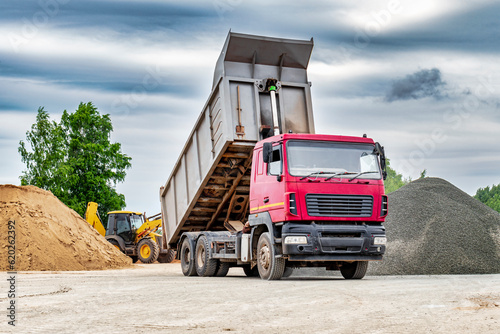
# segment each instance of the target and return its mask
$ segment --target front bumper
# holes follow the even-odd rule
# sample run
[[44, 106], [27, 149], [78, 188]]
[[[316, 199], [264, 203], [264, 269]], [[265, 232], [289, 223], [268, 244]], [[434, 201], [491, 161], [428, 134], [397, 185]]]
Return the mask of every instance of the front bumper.
[[[346, 261], [367, 260], [380, 260], [385, 252], [387, 246], [374, 244], [375, 237], [385, 237], [385, 228], [381, 225], [336, 225], [309, 223], [285, 223], [282, 230], [282, 240], [283, 254], [291, 260], [308, 261], [320, 261], [324, 260], [329, 261], [342, 260]], [[307, 240], [307, 244], [287, 244], [285, 239], [289, 236], [306, 236]]]

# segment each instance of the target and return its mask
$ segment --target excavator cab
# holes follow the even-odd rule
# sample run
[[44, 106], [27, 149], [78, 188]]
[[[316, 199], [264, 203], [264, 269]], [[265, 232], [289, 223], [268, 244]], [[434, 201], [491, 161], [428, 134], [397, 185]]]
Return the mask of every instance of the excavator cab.
[[108, 213], [108, 223], [106, 232], [106, 236], [116, 235], [120, 237], [124, 240], [126, 244], [130, 244], [135, 242], [136, 236], [136, 232], [143, 223], [143, 217], [141, 213], [134, 212], [116, 211]]

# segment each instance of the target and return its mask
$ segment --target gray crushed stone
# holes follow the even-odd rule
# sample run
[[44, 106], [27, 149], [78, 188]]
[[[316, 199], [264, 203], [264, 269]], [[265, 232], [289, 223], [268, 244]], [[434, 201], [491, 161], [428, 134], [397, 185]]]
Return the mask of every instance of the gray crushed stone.
[[485, 274], [500, 273], [500, 214], [477, 200], [445, 180], [438, 178], [424, 178], [413, 182], [388, 195], [389, 199], [389, 214], [385, 223], [388, 240], [387, 249], [383, 262], [370, 263], [368, 274], [375, 275], [421, 275], [444, 274]]
[[[388, 195], [389, 201], [389, 213], [385, 223], [388, 240], [387, 249], [383, 261], [370, 263], [367, 275], [428, 275], [451, 274], [493, 274], [500, 273], [500, 214], [472, 197], [447, 181], [439, 178], [425, 178], [416, 180]], [[339, 276], [338, 272], [327, 271], [321, 268], [294, 269], [293, 276]]]

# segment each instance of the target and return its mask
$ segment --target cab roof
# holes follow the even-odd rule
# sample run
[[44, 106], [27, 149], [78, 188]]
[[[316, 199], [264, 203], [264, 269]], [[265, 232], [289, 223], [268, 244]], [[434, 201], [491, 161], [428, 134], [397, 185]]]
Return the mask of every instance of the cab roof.
[[374, 140], [370, 138], [362, 137], [348, 136], [336, 135], [314, 134], [302, 134], [290, 133], [286, 133], [267, 138], [259, 142], [256, 146], [256, 148], [260, 148], [264, 142], [277, 142], [283, 140], [298, 140], [321, 141], [342, 142], [355, 143], [360, 143], [375, 144]]
[[118, 213], [131, 214], [141, 215], [144, 213], [132, 211], [126, 211], [122, 210], [120, 211], [114, 211], [108, 212], [108, 216], [110, 214], [120, 214]]

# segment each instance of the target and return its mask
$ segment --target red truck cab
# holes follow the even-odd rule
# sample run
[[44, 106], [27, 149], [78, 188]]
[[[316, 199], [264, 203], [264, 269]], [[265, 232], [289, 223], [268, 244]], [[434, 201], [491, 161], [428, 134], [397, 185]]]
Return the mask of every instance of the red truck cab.
[[311, 266], [321, 266], [335, 271], [344, 264], [360, 261], [381, 260], [385, 251], [386, 235], [383, 223], [388, 211], [383, 181], [385, 177], [385, 159], [382, 147], [369, 138], [361, 137], [289, 133], [271, 137], [257, 143], [253, 155], [250, 194], [250, 226], [266, 225], [273, 235], [272, 241], [284, 258], [298, 267]]

